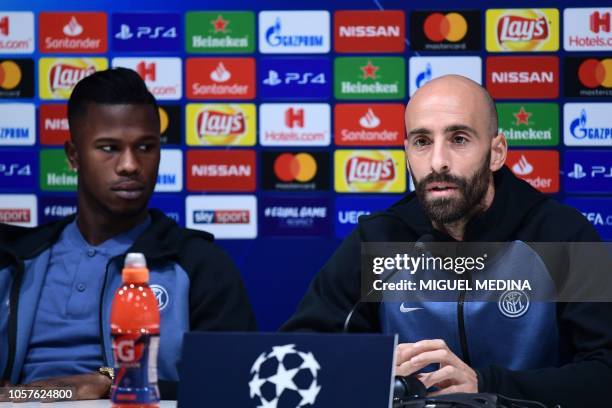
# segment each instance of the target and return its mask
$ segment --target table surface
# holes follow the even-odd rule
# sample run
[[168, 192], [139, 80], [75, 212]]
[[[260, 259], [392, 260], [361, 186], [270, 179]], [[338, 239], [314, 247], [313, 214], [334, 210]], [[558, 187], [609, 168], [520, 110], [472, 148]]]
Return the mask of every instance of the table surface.
[[[0, 407], [6, 407], [11, 406], [21, 408], [45, 407], [47, 406], [55, 408], [110, 408], [110, 402], [107, 398], [106, 400], [73, 401], [40, 404], [37, 402], [33, 402], [14, 404], [8, 402], [0, 403]], [[159, 408], [175, 408], [177, 401], [160, 401]]]

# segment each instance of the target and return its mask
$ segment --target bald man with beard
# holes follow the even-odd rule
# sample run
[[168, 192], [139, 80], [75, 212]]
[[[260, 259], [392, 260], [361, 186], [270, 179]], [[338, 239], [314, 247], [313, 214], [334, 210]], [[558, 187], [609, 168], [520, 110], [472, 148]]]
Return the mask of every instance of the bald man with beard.
[[[417, 91], [408, 104], [405, 112], [407, 165], [416, 189], [385, 211], [361, 217], [357, 226], [318, 273], [293, 317], [282, 327], [283, 331], [341, 332], [348, 314], [362, 298], [361, 244], [371, 242], [414, 242], [425, 235], [437, 242], [593, 242], [601, 240], [593, 227], [578, 211], [555, 201], [516, 177], [506, 166], [507, 143], [503, 134], [498, 133], [497, 114], [494, 102], [488, 92], [475, 82], [461, 76], [449, 75], [431, 81]], [[458, 299], [453, 302], [410, 302], [369, 302], [359, 303], [350, 319], [349, 331], [399, 334], [395, 375], [416, 375], [429, 390], [429, 395], [484, 392], [497, 393], [508, 397], [540, 401], [550, 406], [575, 407], [609, 406], [612, 396], [612, 310], [607, 303], [571, 303], [531, 302], [516, 316], [505, 315], [497, 301], [477, 304]], [[509, 262], [498, 262], [496, 274], [507, 279]]]

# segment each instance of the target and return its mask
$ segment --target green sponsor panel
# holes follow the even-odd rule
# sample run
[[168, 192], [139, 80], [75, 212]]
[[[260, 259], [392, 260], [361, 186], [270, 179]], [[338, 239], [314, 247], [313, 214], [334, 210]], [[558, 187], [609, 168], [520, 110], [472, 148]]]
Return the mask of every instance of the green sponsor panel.
[[40, 187], [42, 191], [64, 191], [71, 192], [76, 191], [77, 183], [77, 174], [74, 170], [70, 169], [64, 150], [56, 149], [43, 149], [40, 153]]
[[401, 57], [339, 57], [334, 60], [334, 94], [337, 99], [356, 100], [384, 100], [403, 99], [405, 95], [405, 60]]
[[509, 146], [556, 146], [559, 142], [559, 106], [555, 103], [498, 103], [497, 106], [499, 121], [499, 132], [503, 133], [508, 141]]
[[186, 32], [185, 39], [187, 52], [192, 53], [252, 53], [255, 49], [255, 18], [253, 12], [206, 11], [208, 12], [190, 12], [186, 13]]

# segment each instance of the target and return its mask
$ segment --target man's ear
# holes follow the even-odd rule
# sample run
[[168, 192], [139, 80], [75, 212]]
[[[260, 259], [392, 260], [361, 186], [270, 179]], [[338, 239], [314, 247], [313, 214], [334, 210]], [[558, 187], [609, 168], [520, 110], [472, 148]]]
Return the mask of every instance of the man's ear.
[[490, 169], [494, 172], [498, 170], [505, 164], [507, 153], [508, 148], [507, 141], [503, 133], [498, 133], [491, 141], [491, 154]]
[[64, 148], [67, 159], [72, 170], [78, 171], [79, 166], [78, 153], [75, 143], [69, 139], [64, 144]]

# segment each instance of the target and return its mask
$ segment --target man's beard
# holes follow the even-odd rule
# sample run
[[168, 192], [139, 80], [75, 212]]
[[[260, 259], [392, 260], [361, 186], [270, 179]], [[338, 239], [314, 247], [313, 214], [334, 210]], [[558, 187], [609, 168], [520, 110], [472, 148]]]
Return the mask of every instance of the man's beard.
[[[482, 166], [478, 169], [470, 179], [454, 176], [447, 173], [439, 173], [433, 172], [418, 182], [414, 180], [415, 184], [416, 194], [426, 214], [432, 222], [440, 224], [449, 224], [455, 222], [472, 215], [474, 211], [478, 208], [487, 192], [490, 178], [492, 174], [490, 167], [490, 155], [488, 155]], [[433, 182], [438, 182], [451, 183], [455, 185], [460, 197], [437, 198], [431, 199], [427, 199], [427, 185]]]

